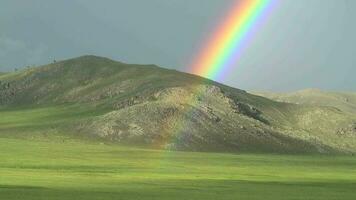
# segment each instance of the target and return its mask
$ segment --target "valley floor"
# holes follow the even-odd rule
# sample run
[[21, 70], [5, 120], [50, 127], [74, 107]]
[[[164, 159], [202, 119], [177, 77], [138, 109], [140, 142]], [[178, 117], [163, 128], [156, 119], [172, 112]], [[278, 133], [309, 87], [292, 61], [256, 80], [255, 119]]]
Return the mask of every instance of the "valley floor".
[[180, 199], [265, 199], [284, 199], [336, 199], [351, 200], [356, 199], [356, 158], [339, 156], [316, 156], [257, 154], [234, 154], [175, 152], [139, 149], [114, 145], [96, 144], [88, 142], [66, 141], [44, 141], [1, 138], [0, 143], [0, 199], [13, 200], [59, 200], [74, 199], [78, 200], [136, 199]]

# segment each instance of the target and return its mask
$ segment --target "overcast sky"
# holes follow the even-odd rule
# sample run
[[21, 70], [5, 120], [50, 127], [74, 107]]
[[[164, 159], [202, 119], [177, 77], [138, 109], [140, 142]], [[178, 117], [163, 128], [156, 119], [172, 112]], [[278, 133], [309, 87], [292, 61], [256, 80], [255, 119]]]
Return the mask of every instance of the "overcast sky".
[[[7, 71], [26, 66], [45, 64], [55, 59], [59, 60], [87, 54], [94, 54], [129, 63], [154, 64], [183, 71], [199, 51], [202, 41], [213, 29], [230, 4], [231, 0], [89, 0], [1, 0], [0, 13], [0, 71]], [[330, 90], [356, 90], [356, 0], [277, 0], [273, 10], [258, 29], [231, 73], [222, 82], [235, 87], [248, 90], [290, 91], [305, 88], [318, 88]]]

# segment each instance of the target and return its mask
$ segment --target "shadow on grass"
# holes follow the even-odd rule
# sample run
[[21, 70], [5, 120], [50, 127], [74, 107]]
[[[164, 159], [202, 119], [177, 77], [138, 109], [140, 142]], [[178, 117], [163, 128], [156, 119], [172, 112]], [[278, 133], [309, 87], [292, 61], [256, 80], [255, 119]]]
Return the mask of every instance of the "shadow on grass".
[[187, 199], [229, 199], [257, 200], [300, 199], [300, 200], [309, 199], [317, 200], [320, 199], [335, 199], [352, 200], [356, 199], [356, 194], [354, 190], [356, 187], [356, 183], [334, 182], [263, 182], [249, 181], [227, 180], [216, 180], [205, 179], [201, 180], [154, 180], [141, 182], [137, 181], [122, 183], [114, 183], [107, 185], [98, 184], [97, 187], [89, 188], [82, 186], [76, 188], [64, 189], [54, 189], [37, 187], [0, 185], [0, 199], [13, 200], [65, 200], [69, 199], [82, 200], [93, 200], [130, 199], [134, 200], [139, 199], [143, 200], [164, 199], [184, 200]]
[[29, 190], [38, 189], [48, 189], [44, 187], [32, 186], [16, 185], [0, 185], [0, 191], [4, 189], [11, 189], [18, 190], [31, 189]]

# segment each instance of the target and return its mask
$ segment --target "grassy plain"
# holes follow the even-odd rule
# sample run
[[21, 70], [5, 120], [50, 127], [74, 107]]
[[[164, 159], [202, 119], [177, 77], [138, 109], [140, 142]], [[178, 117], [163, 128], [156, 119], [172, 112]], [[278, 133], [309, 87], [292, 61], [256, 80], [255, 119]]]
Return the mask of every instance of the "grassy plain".
[[351, 199], [356, 199], [356, 159], [352, 157], [304, 155], [242, 154], [231, 154], [184, 152], [175, 152], [141, 149], [120, 146], [71, 141], [64, 142], [32, 141], [17, 139], [0, 139], [0, 199], [13, 200], [24, 200], [81, 199], [85, 200], [98, 199], [259, 199]]
[[63, 133], [60, 124], [68, 124], [76, 120], [100, 114], [87, 108], [73, 105], [31, 109], [24, 108], [14, 109], [2, 108], [0, 112], [0, 199], [13, 200], [57, 200], [141, 199], [254, 199], [336, 199], [356, 199], [356, 158], [349, 156], [291, 155], [265, 154], [243, 154], [178, 152], [144, 149], [117, 145], [76, 137], [68, 133]]

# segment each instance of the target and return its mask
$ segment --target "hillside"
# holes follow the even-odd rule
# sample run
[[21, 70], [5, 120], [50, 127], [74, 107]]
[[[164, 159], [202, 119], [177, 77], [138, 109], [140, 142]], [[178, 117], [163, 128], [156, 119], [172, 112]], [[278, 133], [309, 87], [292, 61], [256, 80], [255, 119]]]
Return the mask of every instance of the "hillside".
[[349, 153], [356, 151], [356, 118], [354, 114], [331, 107], [312, 105], [299, 105], [274, 101], [233, 88], [196, 76], [172, 70], [164, 69], [154, 65], [135, 65], [122, 63], [96, 56], [84, 56], [43, 66], [0, 75], [0, 115], [5, 117], [0, 118], [0, 137], [15, 137], [44, 140], [73, 138], [112, 143], [117, 143], [175, 150], [206, 151], [253, 152], [306, 153]]
[[356, 93], [348, 92], [335, 92], [323, 91], [316, 89], [306, 89], [295, 92], [287, 93], [258, 92], [252, 92], [255, 94], [263, 96], [277, 101], [284, 102], [299, 104], [315, 105], [320, 106], [328, 106], [337, 108], [345, 112], [356, 114]]

